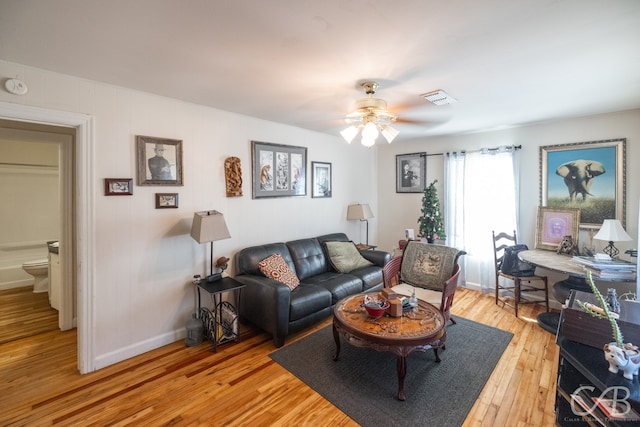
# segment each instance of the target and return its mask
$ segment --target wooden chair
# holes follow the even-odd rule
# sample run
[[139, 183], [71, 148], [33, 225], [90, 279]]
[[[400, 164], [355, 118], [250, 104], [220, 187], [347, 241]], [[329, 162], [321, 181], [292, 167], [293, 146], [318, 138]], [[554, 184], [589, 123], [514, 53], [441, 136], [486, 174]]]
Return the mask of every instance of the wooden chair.
[[[533, 304], [543, 302], [546, 304], [546, 311], [549, 311], [549, 295], [547, 277], [538, 275], [516, 276], [504, 273], [499, 269], [504, 256], [504, 252], [507, 247], [517, 244], [517, 237], [515, 229], [512, 236], [502, 231], [497, 235], [492, 231], [494, 253], [495, 275], [495, 300], [497, 305], [500, 301], [504, 305], [515, 308], [515, 316], [518, 317], [518, 308], [520, 304]], [[529, 295], [533, 295], [544, 292], [544, 300], [527, 298]], [[501, 278], [513, 284], [510, 286], [507, 284], [501, 284]], [[513, 304], [508, 301], [513, 298]], [[501, 297], [500, 293], [507, 294]]]

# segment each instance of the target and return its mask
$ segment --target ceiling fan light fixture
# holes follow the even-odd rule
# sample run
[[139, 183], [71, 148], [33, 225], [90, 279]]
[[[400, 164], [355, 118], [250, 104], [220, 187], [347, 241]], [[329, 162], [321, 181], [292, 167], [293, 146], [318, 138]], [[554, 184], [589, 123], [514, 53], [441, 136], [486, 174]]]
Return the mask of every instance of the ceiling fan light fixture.
[[457, 102], [457, 100], [443, 90], [437, 90], [432, 92], [431, 92], [420, 95], [430, 102], [438, 106], [450, 104]]
[[375, 141], [375, 139], [379, 136], [379, 132], [377, 127], [374, 123], [370, 121], [364, 127], [362, 131], [362, 138], [365, 139], [371, 139]]
[[361, 140], [362, 145], [368, 148], [373, 147], [371, 146], [375, 145], [375, 138], [366, 138], [364, 135]]
[[342, 136], [346, 141], [346, 142], [350, 144], [357, 135], [359, 131], [358, 127], [353, 126], [349, 126], [349, 127], [345, 129], [340, 132]]
[[361, 141], [363, 145], [370, 147], [374, 145], [376, 140], [381, 132], [389, 144], [400, 132], [392, 128], [388, 125], [395, 122], [397, 118], [395, 114], [388, 110], [386, 101], [378, 98], [374, 98], [375, 90], [379, 87], [378, 83], [369, 81], [360, 84], [368, 97], [358, 100], [354, 105], [354, 111], [345, 116], [345, 122], [352, 126], [340, 132], [343, 138], [349, 143], [353, 140], [362, 128], [361, 137]]
[[384, 137], [388, 142], [389, 143], [391, 143], [399, 133], [400, 132], [396, 129], [390, 126], [385, 126], [380, 131]]

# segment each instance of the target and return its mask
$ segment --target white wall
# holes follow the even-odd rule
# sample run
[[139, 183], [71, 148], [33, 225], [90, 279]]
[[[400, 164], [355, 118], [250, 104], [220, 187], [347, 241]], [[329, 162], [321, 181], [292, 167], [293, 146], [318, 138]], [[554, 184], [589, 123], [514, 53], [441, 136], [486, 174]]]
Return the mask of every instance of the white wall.
[[[184, 324], [194, 310], [195, 296], [191, 280], [193, 274], [204, 274], [208, 269], [208, 245], [200, 245], [188, 236], [194, 211], [214, 209], [224, 213], [232, 238], [214, 243], [214, 256], [232, 256], [240, 249], [250, 245], [308, 237], [333, 232], [345, 232], [355, 240], [361, 240], [361, 224], [346, 221], [346, 205], [358, 202], [369, 202], [375, 214], [377, 209], [375, 186], [376, 152], [355, 144], [347, 145], [337, 136], [330, 136], [136, 91], [0, 61], [0, 80], [17, 76], [29, 85], [29, 94], [20, 97], [0, 90], [0, 101], [91, 115], [95, 117], [94, 180], [91, 184], [95, 228], [93, 256], [96, 261], [95, 282], [89, 285], [95, 290], [96, 311], [91, 314], [95, 319], [94, 367], [98, 368], [182, 338]], [[306, 197], [252, 200], [251, 195], [251, 140], [308, 147], [308, 167], [313, 160], [333, 163], [333, 197], [325, 199]], [[135, 135], [156, 136], [183, 140], [184, 187], [135, 186], [133, 196], [107, 197], [103, 195], [103, 178], [136, 178]], [[225, 197], [224, 161], [229, 155], [241, 158], [244, 197], [230, 198]], [[179, 209], [155, 209], [154, 195], [158, 192], [178, 192]], [[371, 240], [375, 241], [376, 218], [370, 225]]]
[[[418, 229], [417, 222], [420, 212], [422, 194], [395, 194], [395, 155], [418, 152], [439, 153], [464, 149], [468, 150], [514, 144], [522, 146], [521, 159], [520, 240], [534, 248], [537, 207], [539, 203], [540, 179], [539, 146], [622, 138], [627, 138], [626, 163], [627, 167], [626, 186], [626, 230], [635, 240], [631, 242], [619, 242], [615, 245], [622, 251], [638, 246], [638, 206], [640, 194], [640, 109], [565, 120], [497, 131], [433, 138], [426, 140], [378, 146], [378, 198], [380, 202], [378, 213], [378, 243], [382, 249], [391, 250], [403, 236], [403, 229], [408, 228]], [[442, 201], [443, 160], [442, 156], [430, 156], [427, 162], [427, 184], [434, 179], [439, 179], [439, 194]], [[479, 283], [479, 278], [467, 275], [467, 282]], [[593, 240], [597, 250], [602, 248], [607, 243]], [[500, 209], [492, 206], [479, 206], [475, 209]], [[582, 232], [580, 239], [588, 238]]]
[[[22, 270], [22, 263], [30, 261], [43, 260], [47, 258], [47, 241], [59, 239], [59, 196], [58, 147], [65, 136], [49, 134], [39, 139], [34, 132], [10, 130], [0, 128], [0, 198], [2, 205], [0, 212], [0, 290], [33, 284], [33, 277]], [[23, 139], [19, 143], [16, 138]]]

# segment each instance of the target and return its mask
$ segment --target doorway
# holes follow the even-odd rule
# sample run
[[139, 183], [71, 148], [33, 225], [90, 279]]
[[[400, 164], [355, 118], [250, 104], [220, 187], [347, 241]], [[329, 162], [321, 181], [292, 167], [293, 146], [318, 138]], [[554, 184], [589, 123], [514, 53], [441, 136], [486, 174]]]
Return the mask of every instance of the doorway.
[[[75, 308], [75, 278], [72, 273], [75, 262], [74, 216], [72, 206], [74, 205], [73, 158], [75, 139], [75, 129], [38, 124], [0, 120], [0, 129], [8, 157], [20, 161], [16, 163], [9, 163], [7, 167], [19, 168], [22, 173], [14, 175], [14, 183], [7, 197], [12, 201], [5, 224], [9, 226], [7, 234], [11, 241], [33, 243], [55, 240], [59, 241], [60, 269], [60, 278], [66, 278], [55, 282], [60, 284], [49, 297], [51, 303], [58, 311], [58, 326], [62, 331], [74, 328]], [[47, 164], [54, 164], [54, 176]], [[11, 228], [15, 230], [14, 235], [10, 236]], [[53, 283], [53, 278], [49, 276], [49, 283]], [[55, 302], [50, 299], [55, 294]]]
[[[92, 212], [94, 193], [92, 159], [94, 140], [94, 117], [83, 114], [67, 112], [10, 103], [0, 102], [0, 119], [9, 122], [15, 126], [29, 124], [44, 125], [58, 131], [63, 130], [74, 134], [74, 144], [62, 144], [67, 153], [61, 156], [71, 162], [60, 168], [65, 171], [63, 179], [65, 188], [74, 188], [68, 201], [64, 203], [62, 215], [67, 224], [63, 226], [61, 238], [70, 243], [67, 248], [73, 252], [61, 259], [62, 281], [74, 284], [73, 292], [66, 292], [61, 295], [61, 303], [71, 308], [71, 313], [75, 313], [75, 324], [77, 328], [78, 354], [78, 368], [81, 374], [95, 371], [94, 341], [93, 332], [95, 321], [93, 317], [94, 309], [92, 301], [94, 293], [92, 278], [94, 274], [94, 261], [90, 255], [94, 252], [94, 222]], [[64, 321], [70, 321], [70, 328], [74, 323], [74, 314]]]

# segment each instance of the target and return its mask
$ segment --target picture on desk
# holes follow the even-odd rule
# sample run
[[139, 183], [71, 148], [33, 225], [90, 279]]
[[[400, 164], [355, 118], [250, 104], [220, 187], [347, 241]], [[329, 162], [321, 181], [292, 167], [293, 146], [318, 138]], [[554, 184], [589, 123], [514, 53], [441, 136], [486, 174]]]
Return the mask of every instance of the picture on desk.
[[538, 211], [536, 233], [536, 248], [555, 251], [565, 236], [571, 236], [576, 246], [578, 245], [580, 217], [580, 210], [575, 208], [567, 209], [558, 209], [539, 206]]

